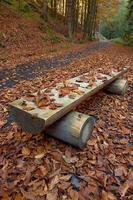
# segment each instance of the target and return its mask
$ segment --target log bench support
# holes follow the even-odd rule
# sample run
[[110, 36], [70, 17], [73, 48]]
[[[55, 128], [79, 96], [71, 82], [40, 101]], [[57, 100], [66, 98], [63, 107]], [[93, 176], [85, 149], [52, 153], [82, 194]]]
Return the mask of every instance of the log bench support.
[[108, 93], [119, 95], [124, 95], [125, 94], [128, 87], [128, 81], [123, 79], [118, 79], [116, 80], [105, 88], [104, 91]]
[[51, 136], [61, 140], [81, 149], [83, 149], [86, 145], [88, 140], [92, 133], [94, 127], [95, 119], [93, 116], [89, 116], [75, 111], [72, 111], [53, 124], [47, 128], [46, 127], [45, 133]]

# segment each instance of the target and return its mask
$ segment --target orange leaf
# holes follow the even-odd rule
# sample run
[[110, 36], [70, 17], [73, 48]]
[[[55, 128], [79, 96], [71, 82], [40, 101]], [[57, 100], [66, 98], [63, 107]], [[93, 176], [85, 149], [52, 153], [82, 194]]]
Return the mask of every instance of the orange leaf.
[[31, 152], [29, 148], [25, 147], [23, 147], [22, 150], [22, 154], [25, 156], [29, 156]]
[[17, 193], [15, 197], [15, 200], [23, 200], [23, 197], [21, 193]]
[[118, 190], [120, 195], [122, 196], [120, 197], [124, 197], [126, 193], [129, 188], [129, 184], [127, 180], [123, 185], [120, 186]]
[[28, 106], [27, 106], [23, 108], [25, 109], [23, 110], [29, 111], [34, 110], [34, 107]]

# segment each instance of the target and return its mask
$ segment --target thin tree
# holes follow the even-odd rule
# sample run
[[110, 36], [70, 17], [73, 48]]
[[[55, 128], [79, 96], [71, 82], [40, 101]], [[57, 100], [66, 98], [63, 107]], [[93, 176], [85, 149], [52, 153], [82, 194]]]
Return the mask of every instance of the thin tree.
[[48, 19], [48, 1], [47, 0], [43, 0], [43, 16], [45, 21], [49, 20]]

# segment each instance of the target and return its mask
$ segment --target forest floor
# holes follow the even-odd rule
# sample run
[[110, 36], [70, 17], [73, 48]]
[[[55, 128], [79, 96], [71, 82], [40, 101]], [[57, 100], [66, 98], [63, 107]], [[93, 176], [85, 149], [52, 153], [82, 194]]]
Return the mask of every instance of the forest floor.
[[[102, 48], [84, 57], [75, 59], [59, 67], [47, 68], [42, 67], [42, 76], [40, 73], [41, 68], [37, 68], [38, 73], [29, 80], [20, 80], [18, 77], [19, 82], [16, 82], [14, 86], [7, 88], [1, 88], [0, 97], [0, 126], [1, 130], [0, 141], [0, 198], [4, 200], [7, 199], [16, 199], [14, 200], [28, 199], [67, 200], [127, 200], [131, 200], [133, 196], [132, 192], [133, 174], [132, 168], [133, 164], [132, 155], [132, 144], [133, 144], [131, 132], [132, 122], [131, 101], [133, 98], [133, 59], [132, 48], [109, 44], [106, 48]], [[129, 80], [129, 87], [125, 96], [110, 95], [100, 92], [92, 98], [87, 100], [75, 109], [83, 113], [96, 116], [97, 120], [95, 128], [86, 148], [82, 151], [55, 139], [51, 138], [44, 134], [39, 134], [35, 136], [26, 133], [13, 122], [9, 125], [7, 120], [8, 114], [8, 106], [10, 102], [22, 96], [26, 96], [40, 89], [53, 86], [56, 83], [83, 73], [93, 71], [100, 68], [104, 70], [123, 67], [126, 65], [130, 66], [130, 71], [124, 77]], [[65, 155], [68, 160], [63, 160]]]
[[[66, 200], [133, 200], [133, 195], [132, 191], [133, 185], [133, 168], [132, 150], [133, 140], [131, 132], [133, 118], [132, 113], [133, 85], [133, 49], [129, 47], [124, 47], [105, 42], [103, 43], [93, 42], [89, 44], [73, 44], [63, 38], [61, 46], [60, 43], [52, 44], [63, 36], [54, 37], [50, 35], [51, 39], [46, 40], [42, 44], [42, 36], [48, 37], [49, 33], [42, 33], [32, 21], [28, 27], [26, 20], [17, 14], [13, 13], [10, 19], [10, 10], [7, 11], [0, 7], [0, 25], [2, 28], [0, 39], [0, 65], [1, 63], [0, 72], [0, 199], [5, 200]], [[25, 97], [41, 89], [54, 86], [57, 83], [75, 76], [88, 72], [94, 72], [100, 69], [104, 72], [114, 69], [120, 69], [125, 66], [130, 66], [130, 71], [123, 76], [129, 81], [129, 86], [125, 96], [120, 96], [108, 94], [101, 91], [90, 99], [84, 102], [75, 109], [80, 112], [90, 115], [94, 115], [97, 119], [93, 133], [87, 144], [86, 148], [82, 151], [60, 141], [47, 136], [45, 133], [34, 136], [25, 132], [15, 123], [10, 118], [8, 112], [9, 103], [21, 97]], [[42, 52], [49, 44], [50, 51]], [[56, 47], [56, 52], [50, 52]], [[28, 31], [31, 36], [27, 35]]]
[[9, 68], [7, 71], [7, 68], [2, 68], [0, 71], [0, 81], [1, 79], [0, 85], [0, 89], [13, 86], [18, 82], [22, 80], [30, 80], [36, 77], [38, 77], [44, 75], [49, 68], [52, 68], [67, 65], [71, 63], [75, 60], [81, 58], [83, 58], [97, 51], [107, 47], [108, 45], [109, 47], [109, 43], [105, 42], [96, 42], [89, 45], [83, 49], [82, 49], [75, 51], [72, 52], [71, 50], [64, 55], [60, 55], [50, 58], [46, 58], [35, 60], [37, 61], [22, 63], [24, 64], [19, 64], [12, 68]]

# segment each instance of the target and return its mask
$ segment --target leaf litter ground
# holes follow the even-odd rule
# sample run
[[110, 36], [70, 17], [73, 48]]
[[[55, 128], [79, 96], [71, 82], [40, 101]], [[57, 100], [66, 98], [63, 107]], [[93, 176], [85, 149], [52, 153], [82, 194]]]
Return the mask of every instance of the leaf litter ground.
[[[62, 199], [73, 200], [115, 200], [120, 199], [124, 200], [133, 198], [132, 194], [133, 182], [133, 173], [132, 168], [133, 164], [132, 155], [132, 137], [131, 133], [132, 119], [131, 105], [133, 97], [133, 70], [132, 66], [133, 60], [133, 53], [131, 48], [110, 45], [109, 47], [83, 58], [74, 61], [70, 64], [59, 68], [47, 69], [43, 75], [32, 80], [22, 80], [12, 88], [2, 89], [0, 95], [0, 126], [1, 130], [0, 139], [0, 186], [0, 198], [4, 200], [9, 199], [21, 200], [22, 199], [37, 199], [58, 200]], [[27, 96], [41, 89], [51, 87], [57, 83], [64, 80], [87, 72], [96, 71], [100, 69], [104, 72], [114, 68], [119, 69], [126, 65], [131, 66], [130, 70], [124, 77], [129, 80], [129, 87], [125, 96], [108, 95], [103, 92], [101, 92], [84, 102], [75, 109], [78, 111], [87, 114], [91, 114], [96, 116], [97, 120], [93, 134], [88, 143], [86, 148], [82, 151], [72, 147], [62, 142], [49, 137], [45, 134], [40, 134], [33, 136], [25, 132], [13, 122], [10, 126], [6, 126], [8, 113], [8, 104], [12, 101], [23, 96]]]

